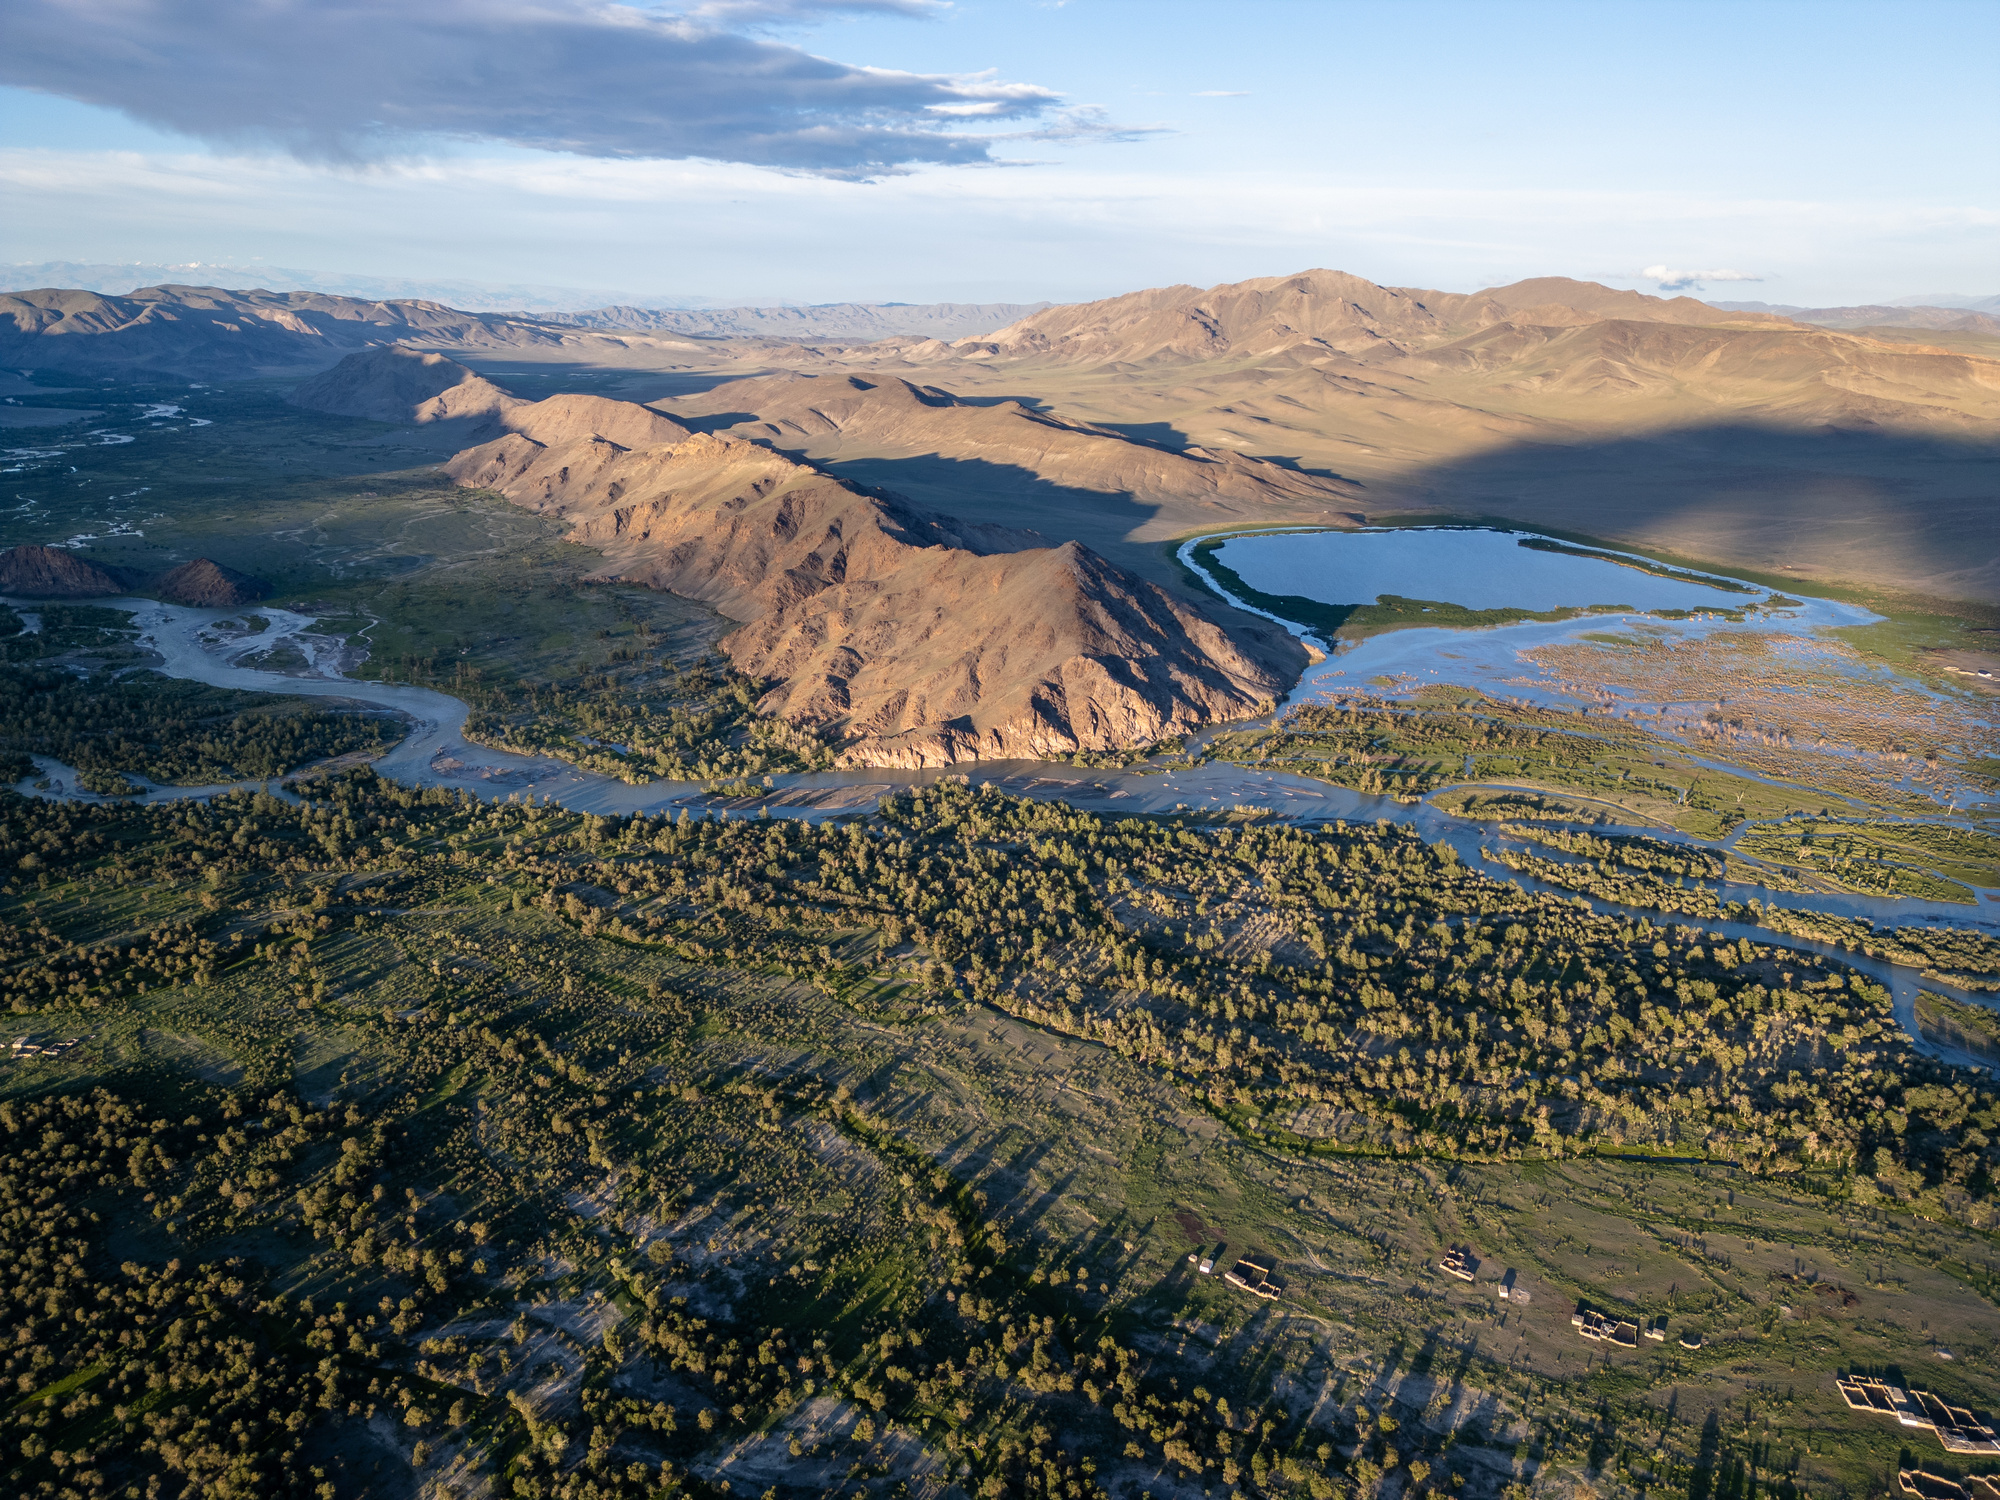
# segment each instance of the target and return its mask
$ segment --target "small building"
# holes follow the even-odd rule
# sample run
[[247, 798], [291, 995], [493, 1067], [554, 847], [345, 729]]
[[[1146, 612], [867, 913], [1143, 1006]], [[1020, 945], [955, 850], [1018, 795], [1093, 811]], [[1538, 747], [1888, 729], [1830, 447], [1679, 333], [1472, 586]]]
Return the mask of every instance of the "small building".
[[1450, 1246], [1440, 1263], [1440, 1268], [1450, 1275], [1467, 1282], [1474, 1282], [1480, 1262], [1466, 1246]]
[[[1508, 1268], [1501, 1277], [1498, 1289], [1499, 1300], [1515, 1300], [1517, 1275], [1515, 1268]], [[1522, 1294], [1520, 1300], [1527, 1300], [1526, 1295]]]
[[1929, 1474], [1920, 1469], [1914, 1470], [1903, 1468], [1898, 1472], [1898, 1487], [1904, 1492], [1924, 1500], [1968, 1500], [1969, 1493], [1964, 1485], [1943, 1476]]
[[1282, 1294], [1282, 1288], [1270, 1279], [1276, 1270], [1276, 1261], [1266, 1257], [1246, 1257], [1240, 1259], [1234, 1267], [1224, 1275], [1224, 1280], [1265, 1300], [1275, 1300]]
[[1645, 1337], [1651, 1341], [1664, 1342], [1667, 1334], [1667, 1319], [1662, 1316], [1651, 1320], [1645, 1327], [1643, 1331]]
[[31, 1036], [24, 1036], [14, 1040], [10, 1051], [14, 1057], [59, 1056], [79, 1045], [79, 1038], [38, 1041]]
[[1204, 1257], [1200, 1261], [1198, 1267], [1199, 1274], [1206, 1275], [1213, 1274], [1214, 1264], [1212, 1258]]
[[1580, 1302], [1570, 1321], [1585, 1339], [1611, 1343], [1622, 1348], [1637, 1348], [1639, 1329], [1636, 1323], [1609, 1317]]
[[1850, 1409], [1895, 1418], [1902, 1427], [1933, 1430], [1945, 1451], [1955, 1453], [2000, 1454], [2000, 1433], [1970, 1410], [1950, 1404], [1929, 1391], [1899, 1387], [1875, 1376], [1837, 1376], [1836, 1387]]

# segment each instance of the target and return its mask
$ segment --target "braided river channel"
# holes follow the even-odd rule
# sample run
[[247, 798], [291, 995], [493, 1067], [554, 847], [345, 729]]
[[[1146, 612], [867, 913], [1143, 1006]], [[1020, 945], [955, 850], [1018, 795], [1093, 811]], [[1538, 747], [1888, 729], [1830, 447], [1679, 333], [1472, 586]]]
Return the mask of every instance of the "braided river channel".
[[[127, 598], [92, 602], [129, 614], [160, 673], [224, 688], [321, 698], [401, 715], [409, 729], [402, 741], [374, 762], [375, 772], [406, 785], [451, 788], [489, 799], [532, 798], [595, 814], [828, 817], [864, 813], [898, 789], [967, 776], [1013, 795], [1059, 801], [1099, 814], [1213, 813], [1239, 809], [1312, 827], [1344, 820], [1411, 824], [1426, 840], [1450, 843], [1465, 862], [1497, 880], [1615, 913], [1830, 957], [1883, 983], [1892, 995], [1896, 1017], [1920, 1052], [1963, 1066], [1984, 1067], [1983, 1061], [1921, 1035], [1914, 1016], [1919, 987], [1996, 1009], [1995, 997], [1959, 989], [1894, 962], [1746, 922], [1666, 915], [1544, 885], [1488, 858], [1485, 851], [1512, 848], [1554, 855], [1432, 806], [1338, 787], [1303, 776], [1218, 762], [1102, 770], [1036, 761], [982, 761], [970, 766], [911, 770], [868, 768], [770, 776], [754, 796], [722, 795], [701, 784], [655, 780], [639, 786], [552, 759], [520, 755], [466, 741], [467, 703], [434, 689], [346, 678], [340, 671], [343, 642], [311, 633], [314, 616], [262, 605], [254, 611], [268, 626], [253, 637], [217, 627], [246, 613]], [[1522, 652], [1625, 624], [1686, 636], [1728, 630], [1783, 629], [1792, 634], [1871, 621], [1868, 612], [1836, 601], [1783, 598], [1780, 607], [1666, 619], [1653, 612], [1664, 607], [1687, 613], [1688, 587], [1674, 580], [1625, 612], [1466, 630], [1420, 627], [1380, 634], [1328, 656], [1310, 668], [1279, 710], [1351, 692], [1365, 683], [1454, 684], [1552, 706], [1576, 706]], [[1958, 927], [2000, 932], [2000, 892], [1984, 891], [1970, 908], [1899, 897], [1776, 892], [1757, 886], [1705, 881], [1721, 902], [1832, 913], [1890, 926]], [[16, 789], [26, 795], [99, 802], [66, 766], [37, 756], [37, 772]], [[1294, 546], [1265, 552], [1286, 595], [1296, 593], [1311, 564]], [[211, 786], [149, 786], [131, 802], [202, 799], [264, 782]], [[308, 665], [279, 673], [241, 664], [289, 641]], [[1491, 572], [1490, 559], [1456, 541], [1448, 565], [1475, 579]], [[1628, 831], [1702, 848], [1714, 843], [1652, 827], [1621, 829], [1598, 822], [1592, 833]], [[1233, 596], [1232, 600], [1310, 640], [1310, 629]], [[1246, 579], [1258, 560], [1232, 553], [1228, 562]], [[1546, 558], [1536, 557], [1538, 597], [1548, 597]], [[1252, 726], [1234, 723], [1189, 740], [1191, 753], [1216, 733]], [[1433, 590], [1452, 581], [1435, 569], [1425, 578]], [[1181, 549], [1182, 560], [1198, 568], [1194, 540]], [[1610, 562], [1558, 559], [1619, 573]], [[32, 616], [37, 601], [3, 601]], [[1375, 580], [1340, 586], [1353, 596]], [[1744, 602], [1716, 594], [1724, 611]]]

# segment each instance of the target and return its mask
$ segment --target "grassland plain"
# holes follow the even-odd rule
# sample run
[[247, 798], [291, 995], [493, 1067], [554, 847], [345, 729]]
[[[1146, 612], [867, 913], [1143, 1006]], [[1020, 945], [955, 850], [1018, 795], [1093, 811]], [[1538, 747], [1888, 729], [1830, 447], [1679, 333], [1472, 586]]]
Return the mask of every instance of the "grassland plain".
[[[1677, 920], [1607, 915], [1488, 878], [1404, 829], [1366, 823], [1306, 830], [1235, 818], [1107, 818], [946, 783], [851, 820], [608, 819], [393, 786], [360, 769], [196, 806], [0, 804], [0, 997], [24, 1042], [0, 1068], [7, 1410], [0, 1471], [24, 1495], [769, 1495], [1380, 1497], [1874, 1495], [1891, 1488], [1910, 1436], [1847, 1414], [1829, 1383], [1835, 1369], [1886, 1369], [1975, 1407], [1995, 1400], [1999, 1101], [1984, 1077], [1918, 1056], [1870, 980], [1832, 960]], [[461, 692], [495, 742], [553, 750], [629, 777], [811, 763], [812, 744], [755, 744], [743, 685], [704, 664], [716, 622], [671, 598], [577, 584], [593, 560], [526, 516], [440, 487], [420, 435], [301, 416], [254, 389], [149, 394], [198, 418], [23, 464], [22, 540], [60, 539], [107, 520], [104, 560], [152, 568], [200, 552], [262, 576], [372, 653], [357, 670]], [[1629, 774], [1606, 786], [1528, 711], [1468, 702], [1325, 729], [1411, 735], [1383, 785], [1477, 751], [1518, 788], [1468, 788], [1467, 806], [1528, 830], [1606, 804], [1730, 826], [1731, 808], [1852, 821], [1827, 790], [1716, 774], [1622, 721], [1592, 722]], [[1658, 914], [1721, 856], [1657, 839], [1547, 826], [1538, 845]], [[1924, 964], [1948, 984], [2000, 983], [2000, 952], [1978, 935], [1766, 910], [1768, 926]], [[54, 613], [9, 670], [134, 665], [115, 621]], [[1568, 1318], [1577, 1301], [1670, 1330], [1631, 1349], [1579, 1340]], [[1261, 1301], [1189, 1257], [1270, 1256], [1284, 1295]], [[1469, 1242], [1481, 1263], [1469, 1284], [1437, 1269], [1442, 1250]], [[1978, 1028], [1935, 996], [1919, 1025], [1970, 1037]], [[1962, 865], [1985, 852], [1914, 846]], [[130, 515], [95, 500], [139, 490]]]
[[[203, 555], [273, 582], [276, 602], [318, 615], [320, 630], [347, 640], [350, 676], [441, 687], [474, 705], [470, 735], [512, 749], [552, 755], [634, 781], [661, 775], [730, 780], [823, 763], [826, 754], [815, 737], [750, 713], [756, 686], [729, 670], [711, 646], [731, 625], [706, 609], [649, 589], [581, 584], [600, 556], [560, 539], [564, 526], [447, 482], [435, 467], [464, 437], [306, 413], [284, 404], [279, 386], [189, 387], [181, 384], [117, 388], [110, 409], [138, 413], [173, 404], [178, 417], [37, 438], [39, 448], [17, 450], [7, 468], [17, 508], [9, 518], [7, 541], [58, 542], [89, 534], [88, 557], [144, 576]], [[61, 645], [64, 666], [103, 670], [137, 663], [115, 613], [68, 605], [51, 616], [70, 632], [38, 642], [17, 634], [4, 643], [10, 659], [48, 658]], [[101, 640], [69, 635], [92, 627], [106, 632]]]

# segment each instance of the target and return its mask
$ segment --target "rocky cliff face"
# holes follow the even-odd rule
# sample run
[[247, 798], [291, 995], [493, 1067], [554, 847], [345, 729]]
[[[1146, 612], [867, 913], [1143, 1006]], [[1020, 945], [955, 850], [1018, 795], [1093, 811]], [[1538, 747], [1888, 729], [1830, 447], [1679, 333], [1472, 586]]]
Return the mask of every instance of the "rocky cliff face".
[[845, 759], [854, 764], [918, 767], [994, 758], [1056, 758], [1082, 751], [1143, 745], [1264, 710], [1283, 688], [1285, 681], [1192, 609], [1073, 541], [1059, 547], [983, 556], [957, 549], [936, 548], [885, 575], [846, 579], [748, 624], [725, 644], [741, 670], [780, 682], [765, 698], [767, 708], [795, 722], [834, 725], [853, 738]]
[[721, 643], [741, 671], [774, 682], [761, 708], [833, 732], [851, 765], [939, 766], [980, 758], [1044, 757], [1137, 745], [1258, 711], [1280, 692], [1305, 659], [1297, 645], [1275, 630], [1243, 646], [1198, 612], [1073, 542], [1051, 549], [1031, 535], [957, 523], [889, 497], [864, 492], [806, 465], [744, 441], [705, 435], [630, 449], [595, 433], [548, 445], [518, 433], [458, 454], [447, 469], [462, 484], [493, 488], [524, 505], [571, 521], [574, 538], [606, 553], [600, 578], [639, 582], [703, 601], [745, 625]]

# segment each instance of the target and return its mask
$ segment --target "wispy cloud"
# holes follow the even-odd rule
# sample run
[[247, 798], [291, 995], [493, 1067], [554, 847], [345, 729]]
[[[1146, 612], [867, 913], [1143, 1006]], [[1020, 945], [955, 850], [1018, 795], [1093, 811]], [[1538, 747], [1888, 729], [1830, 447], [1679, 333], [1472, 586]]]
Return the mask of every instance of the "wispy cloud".
[[[868, 177], [920, 165], [990, 162], [996, 135], [965, 128], [1006, 123], [1064, 131], [1055, 90], [980, 74], [924, 74], [850, 65], [748, 32], [857, 10], [925, 17], [943, 9], [929, 0], [711, 0], [671, 11], [589, 0], [257, 0], [10, 0], [0, 81], [123, 111], [138, 120], [217, 143], [275, 142], [305, 160], [354, 164], [419, 153], [426, 139], [489, 140], [586, 156], [633, 159], [710, 159], [833, 176]], [[1125, 139], [1116, 129], [1068, 130], [1067, 136]]]
[[1090, 141], [1131, 142], [1155, 135], [1174, 133], [1171, 127], [1157, 124], [1122, 124], [1113, 120], [1105, 108], [1097, 105], [1075, 105], [1056, 110], [1046, 124], [1036, 129], [991, 137], [994, 141], [1027, 140], [1051, 142], [1073, 142]]
[[951, 8], [947, 0], [705, 0], [685, 7], [661, 7], [687, 19], [731, 26], [812, 22], [834, 14], [885, 14], [924, 18], [939, 18]]
[[1699, 290], [1705, 282], [1762, 282], [1763, 276], [1729, 269], [1687, 270], [1672, 268], [1663, 264], [1645, 268], [1638, 275], [1643, 279], [1655, 281], [1661, 291]]
[[1221, 98], [1248, 97], [1250, 91], [1212, 90], [1196, 91], [1193, 96], [1204, 98]]

